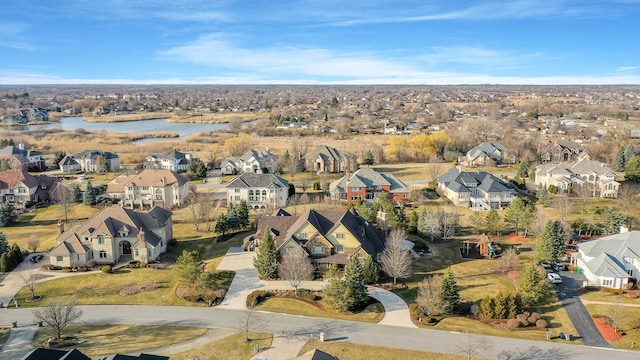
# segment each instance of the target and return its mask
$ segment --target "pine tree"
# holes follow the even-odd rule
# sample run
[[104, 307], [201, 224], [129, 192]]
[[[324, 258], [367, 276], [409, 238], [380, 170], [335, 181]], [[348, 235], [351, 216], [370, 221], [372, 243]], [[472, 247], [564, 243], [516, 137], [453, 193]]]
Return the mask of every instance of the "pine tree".
[[375, 165], [375, 159], [373, 154], [371, 150], [368, 150], [365, 156], [363, 163], [364, 165], [368, 165], [370, 167], [374, 165]]
[[343, 312], [348, 310], [348, 303], [346, 284], [334, 271], [334, 276], [332, 276], [327, 284], [323, 289], [323, 301], [326, 305], [335, 310]]
[[363, 272], [366, 285], [367, 284], [373, 284], [378, 282], [379, 278], [379, 268], [373, 257], [369, 256], [365, 261], [363, 265]]
[[559, 220], [549, 220], [546, 224], [536, 243], [536, 257], [540, 260], [558, 260], [564, 257], [566, 245], [566, 234], [564, 228]]
[[248, 228], [250, 224], [249, 221], [249, 211], [246, 200], [245, 202], [243, 199], [237, 207], [236, 212], [238, 217], [239, 227], [240, 229], [244, 229]]
[[24, 260], [24, 256], [18, 244], [14, 243], [11, 247], [11, 250], [9, 250], [13, 253], [16, 260], [17, 264], [19, 264]]
[[618, 171], [623, 171], [626, 165], [628, 159], [626, 157], [626, 147], [620, 147], [617, 151], [615, 155], [615, 158], [612, 164], [613, 170]]
[[498, 319], [503, 319], [507, 318], [508, 312], [507, 302], [507, 298], [505, 296], [502, 292], [503, 291], [499, 291], [497, 295], [494, 298], [494, 317]]
[[9, 253], [5, 252], [0, 255], [0, 271], [3, 272], [8, 272], [12, 270], [12, 269], [9, 268]]
[[92, 185], [91, 181], [89, 180], [86, 185], [86, 188], [83, 195], [83, 203], [88, 206], [92, 205], [96, 203], [96, 197], [95, 190]]
[[492, 319], [495, 317], [494, 314], [494, 299], [490, 297], [486, 298], [484, 298], [480, 301], [479, 308], [480, 308], [478, 316], [482, 319]]
[[76, 203], [81, 203], [83, 200], [83, 193], [80, 187], [77, 183], [73, 183], [72, 188], [73, 197], [73, 201]]
[[532, 165], [532, 160], [527, 156], [521, 161], [517, 174], [517, 176], [522, 178], [525, 179], [530, 177], [531, 176], [530, 171], [530, 169]]
[[277, 278], [277, 269], [278, 263], [277, 252], [274, 239], [269, 229], [265, 229], [265, 231], [262, 240], [259, 245], [257, 254], [253, 262], [260, 278], [265, 279], [273, 279]]
[[368, 298], [366, 285], [362, 266], [357, 257], [352, 257], [346, 266], [344, 278], [347, 301], [347, 309], [351, 310], [355, 310], [357, 309], [367, 302]]
[[550, 297], [551, 293], [553, 290], [545, 280], [537, 267], [533, 264], [527, 264], [521, 271], [518, 283], [519, 292], [521, 295], [523, 304], [528, 306], [543, 305]]
[[0, 226], [5, 227], [14, 224], [17, 217], [14, 205], [8, 200], [0, 206]]
[[502, 223], [501, 219], [498, 213], [495, 209], [491, 209], [487, 214], [485, 218], [485, 229], [486, 227], [488, 233], [494, 233], [499, 236], [499, 231]]
[[445, 309], [446, 314], [454, 314], [459, 311], [460, 297], [458, 288], [457, 283], [450, 269], [442, 278], [443, 293], [442, 295], [444, 300], [446, 304]]
[[409, 214], [407, 231], [412, 234], [414, 234], [418, 232], [418, 228], [419, 218], [418, 213], [416, 210], [412, 210]]
[[520, 296], [516, 294], [514, 295], [510, 294], [506, 296], [506, 300], [505, 300], [507, 312], [506, 315], [508, 319], [516, 318], [517, 314], [521, 313], [522, 309], [518, 307], [518, 303], [516, 299], [516, 298]]
[[214, 228], [214, 231], [219, 234], [224, 235], [230, 228], [230, 223], [227, 214], [223, 213], [221, 214], [220, 214], [216, 220], [216, 224]]
[[537, 193], [537, 199], [539, 203], [546, 207], [549, 205], [550, 199], [550, 194], [547, 187], [543, 184], [542, 184], [538, 186]]
[[10, 249], [6, 235], [2, 232], [0, 232], [0, 254], [3, 254], [9, 251]]

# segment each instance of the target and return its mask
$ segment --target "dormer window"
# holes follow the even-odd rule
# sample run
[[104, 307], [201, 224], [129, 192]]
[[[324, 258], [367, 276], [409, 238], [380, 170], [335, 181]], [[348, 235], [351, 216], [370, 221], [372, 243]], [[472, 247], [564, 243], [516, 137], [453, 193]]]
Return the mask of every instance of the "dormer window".
[[103, 244], [105, 243], [105, 239], [103, 235], [98, 235], [97, 240], [98, 240], [98, 244]]

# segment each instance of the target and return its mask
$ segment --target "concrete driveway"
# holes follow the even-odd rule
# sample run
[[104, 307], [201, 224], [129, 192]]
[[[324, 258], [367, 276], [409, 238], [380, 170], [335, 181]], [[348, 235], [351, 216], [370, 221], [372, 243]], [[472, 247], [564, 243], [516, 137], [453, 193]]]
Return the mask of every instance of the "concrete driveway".
[[555, 285], [557, 289], [557, 294], [579, 334], [571, 334], [580, 336], [584, 345], [611, 348], [611, 346], [602, 336], [596, 327], [590, 315], [581, 301], [578, 295], [578, 290], [586, 279], [583, 275], [567, 271], [561, 271], [560, 274], [563, 280], [562, 284]]

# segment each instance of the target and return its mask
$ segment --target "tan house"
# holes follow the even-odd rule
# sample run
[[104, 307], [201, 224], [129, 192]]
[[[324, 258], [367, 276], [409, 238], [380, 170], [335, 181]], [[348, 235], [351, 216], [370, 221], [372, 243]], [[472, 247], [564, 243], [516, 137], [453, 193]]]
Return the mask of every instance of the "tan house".
[[112, 206], [106, 208], [83, 223], [63, 232], [58, 238], [59, 245], [49, 253], [51, 265], [65, 267], [85, 266], [92, 260], [99, 264], [112, 264], [123, 261], [136, 260], [146, 263], [155, 260], [166, 251], [167, 241], [173, 238], [172, 227], [172, 212], [159, 207], [155, 207], [148, 211], [136, 211], [118, 206]]
[[370, 256], [376, 258], [384, 249], [384, 236], [382, 232], [363, 219], [352, 207], [351, 209], [309, 210], [299, 217], [291, 216], [285, 212], [278, 212], [279, 215], [265, 216], [259, 219], [255, 236], [258, 244], [266, 229], [275, 237], [276, 246], [280, 254], [286, 253], [288, 248], [302, 248], [309, 256], [316, 266], [326, 267], [331, 264], [346, 265], [351, 258], [356, 257], [363, 260]]
[[571, 188], [579, 188], [584, 187], [590, 191], [592, 197], [598, 197], [617, 198], [620, 184], [615, 179], [618, 175], [603, 163], [596, 161], [582, 159], [574, 162], [554, 164], [552, 163], [537, 165], [535, 172], [535, 185], [548, 187], [552, 185], [557, 187], [559, 191], [566, 191]]
[[354, 154], [346, 151], [342, 151], [335, 148], [324, 145], [321, 145], [306, 155], [304, 159], [306, 170], [321, 173], [323, 172], [334, 173], [349, 171], [353, 171], [357, 166], [357, 159]]
[[468, 172], [459, 167], [455, 167], [450, 169], [437, 180], [439, 189], [446, 198], [456, 206], [469, 208], [474, 211], [481, 210], [499, 209], [510, 205], [516, 194], [515, 190], [507, 183], [492, 175], [483, 171]]
[[573, 141], [563, 139], [548, 145], [540, 151], [541, 161], [544, 162], [562, 162], [575, 161], [581, 159], [589, 159], [590, 157], [585, 148], [581, 145]]
[[168, 209], [182, 206], [189, 193], [189, 186], [188, 179], [174, 171], [162, 169], [146, 169], [136, 174], [126, 175], [122, 175], [110, 182], [107, 186], [106, 197], [115, 200], [119, 200], [120, 205], [129, 208], [151, 208], [155, 206], [159, 206]]
[[35, 202], [48, 200], [55, 197], [53, 195], [60, 183], [59, 179], [43, 175], [34, 176], [23, 170], [12, 170], [0, 173], [0, 203], [9, 202], [13, 204], [17, 210], [21, 210]]

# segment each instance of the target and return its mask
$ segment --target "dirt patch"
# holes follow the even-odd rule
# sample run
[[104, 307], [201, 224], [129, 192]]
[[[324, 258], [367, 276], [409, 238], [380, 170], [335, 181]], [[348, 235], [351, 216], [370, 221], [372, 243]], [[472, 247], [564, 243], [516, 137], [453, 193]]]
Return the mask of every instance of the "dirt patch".
[[120, 291], [120, 295], [124, 296], [128, 296], [135, 295], [139, 293], [141, 293], [158, 289], [162, 287], [161, 284], [155, 281], [151, 281], [151, 282], [145, 284], [133, 286], [126, 287], [124, 288]]

